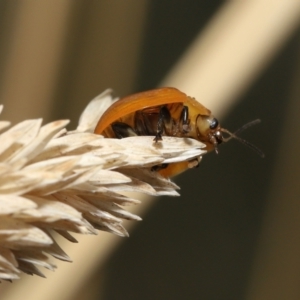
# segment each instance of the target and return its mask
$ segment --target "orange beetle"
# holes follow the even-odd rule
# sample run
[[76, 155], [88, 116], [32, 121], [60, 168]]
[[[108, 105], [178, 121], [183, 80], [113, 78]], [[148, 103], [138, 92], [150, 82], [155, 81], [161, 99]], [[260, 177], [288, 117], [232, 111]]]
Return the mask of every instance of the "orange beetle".
[[[254, 149], [263, 157], [262, 152], [251, 144], [225, 129], [221, 128], [217, 119], [212, 115], [210, 111], [193, 98], [188, 96], [175, 88], [165, 87], [135, 94], [128, 96], [117, 101], [108, 108], [101, 117], [94, 131], [97, 134], [101, 134], [106, 137], [117, 138], [121, 138], [140, 135], [155, 136], [154, 141], [157, 142], [164, 136], [187, 137], [197, 139], [206, 145], [205, 149], [208, 151], [215, 150], [218, 154], [218, 145], [233, 138], [237, 139]], [[189, 162], [176, 163], [169, 165], [162, 165], [154, 167], [153, 170], [157, 170], [165, 177], [173, 176], [192, 166], [199, 165], [195, 161]], [[260, 121], [256, 120], [242, 127], [240, 131]], [[226, 138], [221, 133], [226, 133], [230, 136]]]

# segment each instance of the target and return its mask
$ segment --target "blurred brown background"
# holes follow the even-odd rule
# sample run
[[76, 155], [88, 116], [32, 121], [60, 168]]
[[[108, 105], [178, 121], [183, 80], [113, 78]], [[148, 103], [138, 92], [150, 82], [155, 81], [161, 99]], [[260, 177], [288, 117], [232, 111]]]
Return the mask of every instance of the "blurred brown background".
[[[130, 233], [130, 239], [117, 239], [118, 246], [108, 247], [105, 262], [95, 266], [75, 284], [73, 280], [74, 273], [70, 272], [63, 277], [61, 287], [52, 284], [53, 294], [36, 294], [36, 287], [59, 275], [61, 269], [47, 275], [48, 279], [24, 277], [17, 283], [5, 283], [0, 287], [1, 299], [18, 299], [15, 291], [19, 289], [29, 299], [221, 299], [300, 299], [300, 175], [298, 154], [300, 150], [299, 102], [300, 90], [299, 37], [300, 3], [296, 0], [278, 1], [232, 1], [207, 0], [187, 1], [106, 0], [98, 1], [44, 0], [1, 0], [0, 8], [0, 99], [4, 106], [2, 118], [16, 122], [29, 118], [43, 117], [45, 122], [60, 118], [72, 119], [72, 129], [88, 101], [110, 86], [121, 96], [153, 88], [165, 81], [195, 97], [221, 116], [223, 127], [233, 131], [250, 120], [261, 118], [262, 124], [243, 133], [244, 137], [265, 151], [266, 158], [262, 159], [242, 145], [234, 141], [220, 148], [220, 156], [212, 153], [204, 157], [199, 168], [185, 173], [175, 180], [181, 187], [181, 197], [160, 199]], [[199, 67], [201, 74], [192, 76], [194, 89], [207, 90], [207, 94], [193, 94], [191, 89], [178, 86], [177, 81], [185, 82], [187, 75], [182, 75], [180, 61], [186, 62], [191, 57], [196, 61], [186, 70], [190, 75]], [[199, 50], [187, 52], [191, 45], [197, 48], [199, 40]], [[92, 247], [87, 252], [97, 252], [97, 247]], [[253, 57], [245, 55], [249, 49]], [[220, 93], [213, 98], [210, 93]], [[86, 263], [84, 258], [77, 263]], [[82, 270], [78, 267], [79, 278]]]

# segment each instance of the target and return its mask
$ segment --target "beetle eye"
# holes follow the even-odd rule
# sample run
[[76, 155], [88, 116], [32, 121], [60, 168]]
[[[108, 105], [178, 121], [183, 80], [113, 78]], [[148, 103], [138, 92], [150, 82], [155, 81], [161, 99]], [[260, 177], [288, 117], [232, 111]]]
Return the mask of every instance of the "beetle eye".
[[215, 118], [213, 118], [210, 123], [210, 129], [216, 129], [218, 127], [219, 123], [217, 119]]

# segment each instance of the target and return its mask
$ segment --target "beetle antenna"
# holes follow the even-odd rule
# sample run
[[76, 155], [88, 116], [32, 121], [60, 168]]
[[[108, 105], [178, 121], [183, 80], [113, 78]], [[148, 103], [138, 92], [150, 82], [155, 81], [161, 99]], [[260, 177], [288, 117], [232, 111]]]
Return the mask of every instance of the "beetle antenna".
[[236, 135], [240, 133], [248, 128], [252, 126], [260, 123], [261, 121], [260, 119], [256, 119], [256, 120], [251, 121], [247, 123], [233, 133]]
[[224, 142], [226, 142], [233, 138], [237, 140], [248, 147], [254, 151], [263, 158], [265, 156], [263, 152], [257, 147], [251, 143], [246, 140], [242, 139], [241, 137], [237, 136], [237, 133], [240, 133], [251, 126], [255, 125], [261, 122], [260, 119], [256, 119], [256, 120], [250, 122], [244, 125], [236, 131], [233, 133], [223, 128], [219, 129], [223, 132], [228, 134], [229, 136], [228, 138], [224, 138]]

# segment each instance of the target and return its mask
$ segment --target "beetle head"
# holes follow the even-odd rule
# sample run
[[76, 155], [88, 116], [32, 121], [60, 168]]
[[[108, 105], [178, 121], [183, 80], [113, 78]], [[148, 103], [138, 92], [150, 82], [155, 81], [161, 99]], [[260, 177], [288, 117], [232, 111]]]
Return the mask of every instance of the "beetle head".
[[219, 124], [218, 120], [212, 116], [208, 116], [198, 115], [196, 121], [196, 130], [198, 138], [198, 139], [206, 144], [209, 149], [209, 145], [213, 147], [216, 153], [218, 153], [218, 145], [222, 143], [224, 140], [221, 129], [222, 129]]
[[[196, 129], [199, 140], [211, 145], [212, 145], [216, 153], [218, 153], [218, 145], [223, 142], [227, 142], [233, 138], [252, 149], [259, 155], [264, 158], [264, 153], [258, 148], [249, 142], [239, 137], [237, 134], [254, 125], [261, 123], [259, 119], [252, 121], [246, 124], [233, 133], [225, 129], [220, 127], [218, 120], [212, 116], [204, 116], [198, 115], [196, 122]], [[228, 135], [228, 137], [224, 137], [224, 133]]]

